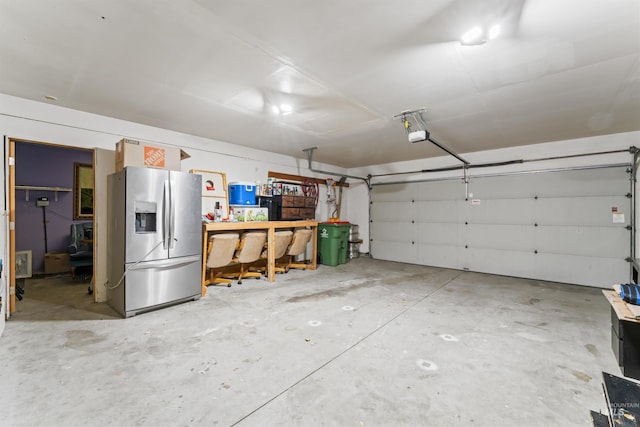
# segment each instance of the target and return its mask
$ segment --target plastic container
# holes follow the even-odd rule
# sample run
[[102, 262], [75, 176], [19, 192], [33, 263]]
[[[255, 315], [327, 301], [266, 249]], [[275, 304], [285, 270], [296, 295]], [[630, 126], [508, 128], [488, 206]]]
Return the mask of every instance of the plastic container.
[[268, 208], [264, 207], [243, 205], [231, 205], [230, 208], [230, 212], [232, 212], [234, 216], [235, 221], [239, 222], [258, 221], [269, 221], [268, 212]]
[[359, 238], [358, 225], [356, 224], [351, 224], [351, 228], [350, 228], [348, 244], [349, 244], [348, 249], [348, 255], [349, 259], [359, 258], [360, 254], [359, 249], [362, 242]]
[[341, 223], [320, 223], [318, 226], [318, 248], [319, 262], [324, 265], [335, 266], [346, 263], [349, 246], [349, 232], [351, 225], [346, 221]]
[[232, 182], [228, 184], [229, 194], [229, 205], [256, 205], [256, 187], [255, 183]]
[[361, 243], [359, 242], [351, 242], [350, 240], [349, 245], [349, 249], [348, 253], [349, 259], [353, 259], [361, 257], [360, 256], [359, 248]]

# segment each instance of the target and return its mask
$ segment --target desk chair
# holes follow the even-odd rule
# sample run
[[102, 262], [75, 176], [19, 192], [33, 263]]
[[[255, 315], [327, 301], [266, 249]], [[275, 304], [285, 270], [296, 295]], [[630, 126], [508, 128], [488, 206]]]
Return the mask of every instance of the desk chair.
[[274, 271], [282, 273], [287, 271], [283, 266], [278, 264], [277, 261], [285, 256], [288, 249], [293, 239], [294, 232], [287, 230], [285, 231], [277, 231], [274, 233], [275, 247], [275, 254], [274, 258], [276, 261]]
[[209, 238], [207, 253], [207, 270], [211, 284], [226, 283], [228, 287], [231, 287], [232, 280], [221, 277], [222, 273], [221, 268], [231, 264], [239, 239], [239, 235], [235, 233], [225, 233], [223, 234], [214, 234]]
[[299, 228], [294, 231], [291, 243], [287, 249], [286, 253], [287, 257], [286, 263], [277, 266], [286, 272], [288, 272], [290, 268], [307, 268], [308, 261], [306, 260], [302, 262], [294, 262], [298, 256], [304, 253], [309, 242], [313, 234], [313, 230], [304, 228]]
[[74, 223], [70, 225], [70, 243], [68, 247], [69, 257], [69, 263], [72, 274], [72, 278], [75, 278], [76, 270], [77, 267], [93, 267], [93, 222], [84, 222], [80, 223]]
[[237, 277], [237, 284], [242, 284], [242, 279], [246, 277], [253, 277], [260, 278], [261, 274], [257, 272], [253, 272], [249, 271], [250, 265], [259, 259], [264, 247], [267, 237], [267, 232], [246, 232], [242, 234], [239, 244], [232, 262], [240, 264], [240, 272], [227, 275], [224, 277]]
[[[274, 231], [274, 252], [275, 254], [274, 259], [275, 261], [274, 272], [278, 272], [282, 273], [286, 272], [284, 267], [276, 261], [285, 256], [293, 235], [293, 232], [289, 230]], [[266, 263], [269, 261], [265, 261], [263, 265], [250, 269], [253, 271], [257, 271], [267, 275], [267, 268]], [[264, 260], [268, 259], [268, 248], [267, 246], [261, 255], [261, 259]]]

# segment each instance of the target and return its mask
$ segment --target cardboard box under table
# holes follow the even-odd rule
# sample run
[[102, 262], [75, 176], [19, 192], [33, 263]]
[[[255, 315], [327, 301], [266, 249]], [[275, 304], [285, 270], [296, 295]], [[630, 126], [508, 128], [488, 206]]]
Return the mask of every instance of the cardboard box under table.
[[70, 260], [69, 253], [65, 252], [56, 252], [52, 253], [45, 253], [45, 274], [52, 274], [65, 273], [70, 271]]

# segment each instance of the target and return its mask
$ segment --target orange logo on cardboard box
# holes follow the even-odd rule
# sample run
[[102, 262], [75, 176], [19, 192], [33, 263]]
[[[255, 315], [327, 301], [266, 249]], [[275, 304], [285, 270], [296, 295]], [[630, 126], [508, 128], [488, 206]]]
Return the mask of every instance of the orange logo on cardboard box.
[[164, 168], [165, 164], [165, 150], [161, 148], [152, 147], [148, 146], [144, 146], [144, 166], [157, 167]]

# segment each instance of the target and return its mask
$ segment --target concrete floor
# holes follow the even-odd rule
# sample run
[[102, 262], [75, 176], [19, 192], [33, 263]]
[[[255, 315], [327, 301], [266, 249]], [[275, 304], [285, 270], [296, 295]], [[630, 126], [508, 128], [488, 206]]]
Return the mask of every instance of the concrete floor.
[[277, 277], [276, 283], [249, 279], [237, 287], [209, 287], [206, 298], [122, 320], [104, 304], [93, 304], [84, 282], [65, 284], [48, 279], [28, 284], [25, 297], [0, 338], [0, 424], [4, 426], [192, 426], [453, 426], [590, 426], [589, 410], [605, 410], [601, 371], [620, 374], [610, 347], [609, 305], [597, 289], [359, 258], [338, 267], [319, 266], [317, 272], [296, 270]]

